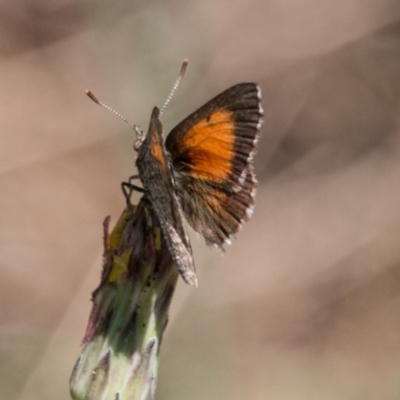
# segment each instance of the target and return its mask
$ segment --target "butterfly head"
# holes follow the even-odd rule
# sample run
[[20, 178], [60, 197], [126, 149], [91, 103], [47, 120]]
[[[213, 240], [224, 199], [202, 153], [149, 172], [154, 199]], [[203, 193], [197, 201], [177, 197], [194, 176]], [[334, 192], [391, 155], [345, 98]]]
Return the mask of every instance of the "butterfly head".
[[135, 151], [138, 151], [139, 149], [142, 145], [144, 141], [146, 136], [143, 131], [138, 125], [135, 130], [136, 134], [136, 138], [134, 142], [133, 147]]

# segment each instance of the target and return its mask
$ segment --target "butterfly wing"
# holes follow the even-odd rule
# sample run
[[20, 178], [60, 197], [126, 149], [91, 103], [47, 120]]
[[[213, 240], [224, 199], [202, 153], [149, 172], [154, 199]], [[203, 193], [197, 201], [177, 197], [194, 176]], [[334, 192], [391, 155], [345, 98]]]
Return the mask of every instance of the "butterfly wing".
[[159, 117], [159, 110], [155, 107], [151, 116], [150, 124], [148, 132], [144, 141], [138, 148], [138, 155], [136, 163], [146, 196], [152, 205], [157, 216], [169, 251], [181, 275], [186, 282], [197, 287], [197, 281], [191, 245], [187, 234], [184, 228], [180, 206], [175, 193], [166, 156], [162, 144], [162, 126]]
[[195, 230], [203, 235], [207, 243], [222, 248], [224, 243], [230, 243], [230, 238], [251, 215], [254, 207], [255, 188], [257, 184], [253, 171], [253, 156], [260, 133], [263, 114], [260, 89], [255, 83], [241, 83], [226, 90], [207, 103], [176, 126], [167, 137], [166, 148], [169, 153], [174, 175], [176, 190], [184, 213], [188, 221]]

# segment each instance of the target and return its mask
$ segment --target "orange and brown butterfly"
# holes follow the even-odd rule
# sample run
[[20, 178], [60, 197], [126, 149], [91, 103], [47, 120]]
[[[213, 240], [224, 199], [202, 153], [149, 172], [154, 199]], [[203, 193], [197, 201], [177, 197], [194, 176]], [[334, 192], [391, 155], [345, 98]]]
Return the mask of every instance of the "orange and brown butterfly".
[[182, 277], [187, 283], [197, 286], [197, 281], [191, 245], [183, 223], [182, 214], [192, 227], [205, 238], [207, 244], [223, 249], [224, 244], [230, 244], [232, 238], [244, 222], [250, 218], [254, 208], [257, 183], [253, 170], [253, 160], [262, 122], [263, 112], [261, 101], [261, 90], [257, 84], [249, 82], [235, 85], [222, 92], [183, 120], [169, 133], [164, 144], [159, 108], [155, 107], [151, 115], [149, 128], [146, 136], [135, 126], [138, 136], [134, 146], [138, 153], [136, 163], [145, 195], [152, 205], [159, 220], [169, 251]]

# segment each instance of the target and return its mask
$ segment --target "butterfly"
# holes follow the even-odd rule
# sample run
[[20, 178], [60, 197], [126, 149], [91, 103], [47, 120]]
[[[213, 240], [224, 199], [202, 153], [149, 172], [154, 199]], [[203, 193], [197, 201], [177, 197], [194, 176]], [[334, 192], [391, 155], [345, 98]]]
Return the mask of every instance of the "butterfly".
[[152, 112], [147, 136], [140, 132], [134, 146], [137, 151], [136, 166], [140, 177], [145, 195], [150, 202], [158, 218], [168, 249], [179, 272], [186, 283], [197, 286], [197, 281], [191, 244], [183, 223], [183, 215], [195, 231], [202, 235], [207, 243], [223, 250], [225, 244], [230, 244], [232, 238], [239, 229], [252, 215], [254, 208], [257, 183], [253, 169], [253, 160], [262, 122], [263, 112], [260, 87], [252, 82], [237, 84], [222, 92], [186, 118], [171, 130], [164, 143], [159, 108], [155, 107]]

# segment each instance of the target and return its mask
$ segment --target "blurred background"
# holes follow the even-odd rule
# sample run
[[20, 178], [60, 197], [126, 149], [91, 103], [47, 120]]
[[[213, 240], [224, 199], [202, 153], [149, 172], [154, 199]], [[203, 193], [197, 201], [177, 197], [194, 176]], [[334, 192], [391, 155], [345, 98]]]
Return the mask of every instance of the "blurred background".
[[283, 0], [126, 1], [28, 0], [15, 2], [0, 0], [0, 244], [0, 399], [69, 399], [68, 380], [77, 357], [91, 307], [90, 295], [100, 280], [103, 218], [110, 214], [114, 223], [125, 205], [119, 183], [135, 172], [134, 133], [124, 124], [83, 96], [86, 88], [146, 130], [153, 105], [162, 106], [186, 56], [190, 61], [186, 76], [162, 119], [166, 132], [196, 108], [227, 87], [242, 81], [256, 81], [262, 86], [265, 120], [255, 167], [260, 184], [255, 214], [223, 257], [192, 234], [200, 285], [197, 290], [179, 283], [162, 349], [157, 400], [260, 399], [400, 399], [400, 4], [398, 0], [308, 1]]

